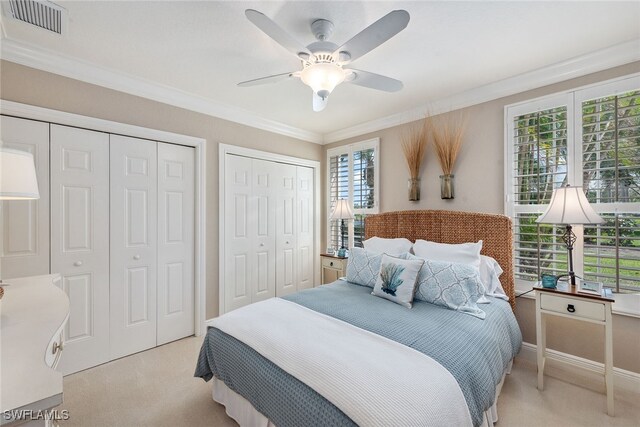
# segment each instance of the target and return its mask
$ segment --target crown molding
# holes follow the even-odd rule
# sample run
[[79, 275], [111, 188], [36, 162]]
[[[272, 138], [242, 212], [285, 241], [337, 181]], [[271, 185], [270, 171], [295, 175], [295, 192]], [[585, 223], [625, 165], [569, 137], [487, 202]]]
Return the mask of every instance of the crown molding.
[[166, 86], [73, 58], [57, 54], [34, 45], [4, 37], [0, 47], [0, 59], [56, 74], [178, 107], [282, 135], [319, 144], [328, 144], [418, 120], [428, 114], [435, 115], [479, 104], [629, 63], [640, 60], [640, 39], [635, 39], [601, 50], [573, 58], [532, 71], [495, 82], [424, 104], [418, 107], [323, 135], [264, 118], [252, 112], [191, 94], [172, 87]]
[[416, 108], [333, 132], [324, 135], [324, 144], [331, 143], [411, 122], [423, 118], [428, 114], [433, 115], [440, 114], [475, 105], [578, 77], [640, 60], [640, 39], [635, 39], [584, 55], [575, 57], [555, 64], [485, 85], [422, 105]]
[[216, 117], [271, 132], [319, 144], [323, 144], [323, 138], [321, 134], [297, 128], [275, 121], [267, 119], [246, 110], [231, 106], [202, 97], [168, 86], [156, 83], [104, 67], [52, 52], [34, 45], [3, 37], [0, 49], [0, 58], [11, 62], [119, 91], [196, 112]]

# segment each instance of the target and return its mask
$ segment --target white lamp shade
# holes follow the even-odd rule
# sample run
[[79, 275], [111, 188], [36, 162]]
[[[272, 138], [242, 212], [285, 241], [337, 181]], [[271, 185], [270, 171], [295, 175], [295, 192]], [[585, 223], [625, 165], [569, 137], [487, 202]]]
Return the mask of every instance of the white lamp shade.
[[37, 182], [33, 155], [28, 152], [10, 149], [0, 146], [0, 200], [18, 200], [39, 199], [39, 192]]
[[536, 221], [538, 223], [561, 224], [597, 224], [605, 222], [595, 211], [590, 205], [581, 187], [573, 186], [565, 186], [554, 190], [550, 203], [546, 210]]
[[348, 200], [344, 199], [339, 199], [335, 207], [330, 216], [330, 220], [350, 219], [354, 219], [354, 214], [348, 202]]

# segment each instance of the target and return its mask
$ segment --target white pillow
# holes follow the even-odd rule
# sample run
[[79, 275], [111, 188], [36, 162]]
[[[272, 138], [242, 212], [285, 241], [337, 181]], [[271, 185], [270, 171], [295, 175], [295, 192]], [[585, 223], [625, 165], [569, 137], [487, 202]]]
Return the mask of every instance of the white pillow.
[[372, 237], [362, 242], [365, 250], [378, 253], [385, 253], [389, 255], [396, 256], [409, 252], [413, 245], [411, 241], [405, 238], [388, 238]]
[[407, 259], [397, 258], [383, 254], [380, 266], [380, 270], [373, 290], [372, 295], [378, 296], [404, 306], [408, 308], [412, 308], [412, 302], [414, 298], [418, 275], [425, 261], [419, 258]]
[[428, 260], [454, 262], [473, 265], [479, 271], [481, 262], [480, 253], [482, 247], [483, 241], [481, 240], [476, 243], [448, 244], [433, 242], [422, 240], [416, 240], [413, 249], [415, 255]]
[[497, 261], [491, 257], [481, 255], [480, 273], [480, 277], [485, 289], [485, 295], [503, 299], [508, 301], [509, 299], [504, 290], [498, 277], [504, 272]]

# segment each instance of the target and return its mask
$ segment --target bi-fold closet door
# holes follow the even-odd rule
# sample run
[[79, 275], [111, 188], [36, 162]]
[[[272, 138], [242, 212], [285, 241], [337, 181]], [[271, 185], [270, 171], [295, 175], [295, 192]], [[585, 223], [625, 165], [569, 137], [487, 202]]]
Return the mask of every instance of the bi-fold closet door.
[[55, 273], [61, 274], [61, 286], [70, 298], [70, 315], [65, 330], [65, 351], [58, 369], [67, 374], [95, 366], [103, 362], [194, 334], [194, 277], [195, 161], [193, 148], [18, 118], [2, 116], [0, 127], [4, 144], [12, 148], [33, 152], [41, 197], [37, 201], [2, 201], [0, 252], [1, 277], [6, 278]]
[[52, 271], [62, 273], [63, 285], [70, 298], [71, 312], [67, 328], [67, 349], [59, 367], [63, 373], [70, 373], [194, 334], [194, 149], [187, 147], [62, 126], [51, 125], [51, 152], [52, 164], [51, 187], [57, 199], [52, 205], [52, 219], [56, 224], [52, 238]]
[[110, 354], [112, 360], [190, 335], [194, 332], [194, 217], [195, 212], [194, 187], [194, 154], [192, 148], [114, 135], [110, 135], [110, 225]]
[[49, 274], [50, 268], [49, 225], [49, 188], [48, 184], [49, 174], [49, 124], [41, 122], [0, 115], [0, 139], [5, 147], [30, 152], [34, 157], [37, 179], [39, 183], [46, 183], [39, 185], [40, 200], [0, 201], [0, 278], [8, 279], [28, 275], [38, 275]]
[[314, 176], [311, 168], [228, 154], [225, 159], [225, 215], [224, 237], [225, 245], [224, 267], [225, 311], [229, 311], [247, 304], [276, 296], [280, 296], [313, 286], [314, 258], [313, 246], [314, 240], [313, 228], [314, 214]]
[[158, 191], [157, 168], [157, 142], [149, 141], [115, 135], [110, 136], [110, 218], [111, 222], [110, 243], [110, 358], [114, 359], [139, 351], [156, 346], [157, 258], [158, 254], [157, 235], [157, 195]]
[[[109, 361], [109, 291], [110, 287], [109, 266], [109, 134], [59, 125], [50, 125], [51, 248], [51, 272], [61, 274], [61, 287], [68, 295], [70, 303], [70, 314], [65, 329], [65, 350], [58, 369], [65, 374], [91, 367]], [[39, 182], [41, 189], [46, 182]]]

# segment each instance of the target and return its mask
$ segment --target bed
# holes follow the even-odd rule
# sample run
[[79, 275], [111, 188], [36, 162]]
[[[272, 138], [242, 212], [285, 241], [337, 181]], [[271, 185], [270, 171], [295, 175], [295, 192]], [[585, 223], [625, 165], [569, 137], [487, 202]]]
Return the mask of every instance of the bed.
[[494, 298], [482, 307], [487, 317], [481, 319], [419, 300], [409, 309], [371, 294], [371, 289], [344, 280], [244, 307], [213, 320], [205, 336], [194, 376], [213, 382], [213, 399], [225, 405], [227, 413], [242, 426], [463, 425], [490, 426], [497, 421], [497, 400], [502, 384], [521, 345], [521, 335], [512, 310], [515, 306], [512, 259], [512, 228], [510, 219], [501, 215], [448, 211], [422, 210], [383, 213], [366, 217], [365, 237], [420, 239], [453, 244], [483, 240], [482, 253], [495, 259], [503, 270], [500, 281], [509, 301]]

